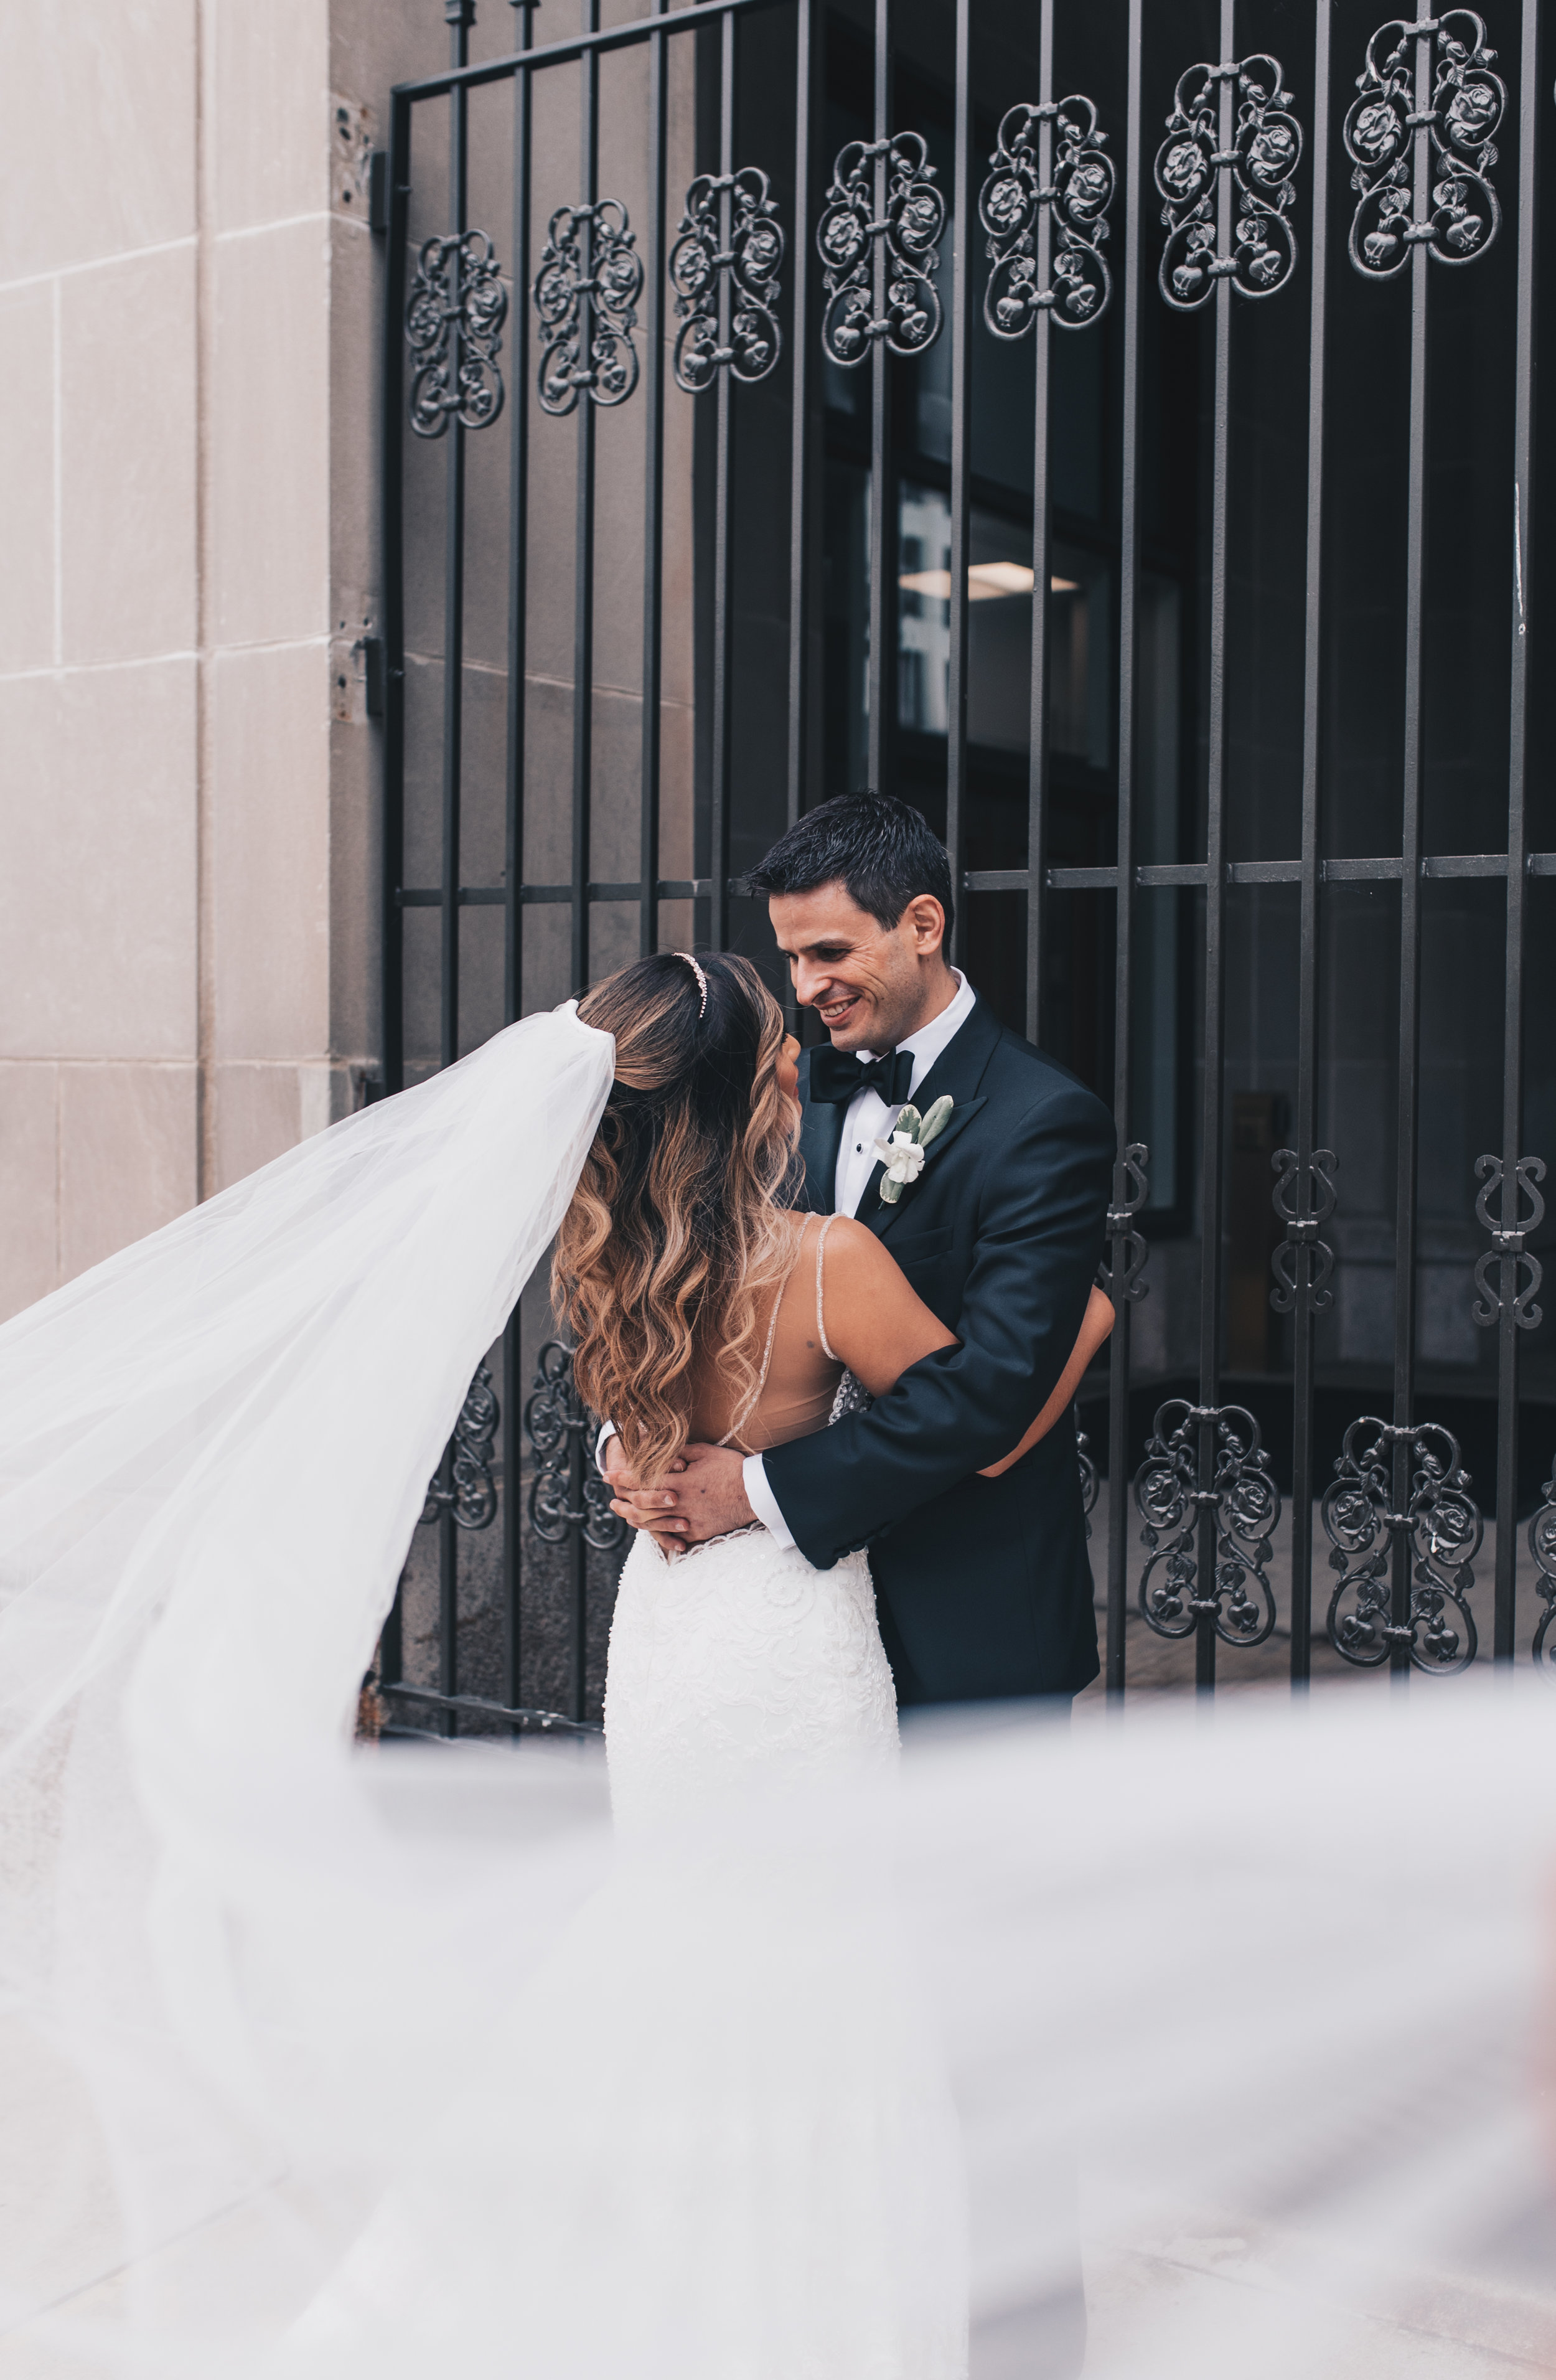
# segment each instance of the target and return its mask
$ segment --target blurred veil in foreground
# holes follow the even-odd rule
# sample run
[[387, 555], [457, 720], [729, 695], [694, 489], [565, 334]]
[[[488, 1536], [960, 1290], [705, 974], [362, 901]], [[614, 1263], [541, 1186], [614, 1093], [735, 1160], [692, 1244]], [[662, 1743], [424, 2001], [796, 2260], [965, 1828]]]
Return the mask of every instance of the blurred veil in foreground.
[[[1058, 1730], [1020, 1710], [920, 1727], [894, 1789], [772, 1797], [615, 1853], [597, 1752], [547, 1744], [353, 1749], [351, 1712], [431, 1475], [468, 1383], [559, 1223], [609, 1087], [612, 1046], [566, 1010], [515, 1026], [421, 1088], [357, 1115], [19, 1317], [0, 1338], [0, 2376], [459, 2374], [461, 2380], [795, 2380], [777, 2306], [739, 2375], [722, 2355], [696, 2215], [668, 2190], [653, 2228], [601, 2192], [560, 2205], [549, 2180], [559, 2142], [610, 2128], [614, 2077], [665, 2058], [664, 2124], [674, 2128], [677, 2039], [726, 2064], [737, 2167], [739, 2080], [795, 1978], [824, 1979], [831, 2018], [787, 2055], [942, 2056], [950, 2075], [970, 2210], [975, 2380], [1027, 2373], [1029, 2334], [1073, 2254], [1072, 2168], [1088, 2271], [1107, 2283], [1088, 2372], [1159, 2380], [1556, 2367], [1551, 2094], [1556, 1829], [1549, 1784], [1554, 1709], [1541, 1682], [1227, 1704]], [[892, 2222], [925, 2263], [963, 2252], [936, 2231], [907, 2173]], [[923, 2037], [889, 2032], [903, 1969], [923, 1999]], [[1475, 2339], [1483, 2361], [1442, 2362], [1442, 2331]], [[762, 2219], [756, 2168], [739, 2219]]]

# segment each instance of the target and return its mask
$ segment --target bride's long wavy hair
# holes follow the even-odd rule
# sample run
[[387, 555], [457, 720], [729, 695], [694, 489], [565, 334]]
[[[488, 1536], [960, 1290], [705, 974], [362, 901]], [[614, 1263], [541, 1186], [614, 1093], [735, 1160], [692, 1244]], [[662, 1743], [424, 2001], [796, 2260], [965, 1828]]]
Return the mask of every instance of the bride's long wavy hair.
[[754, 1392], [758, 1378], [757, 1318], [761, 1292], [783, 1275], [792, 1241], [784, 1220], [797, 1172], [798, 1113], [777, 1080], [785, 1031], [781, 1012], [748, 960], [713, 953], [699, 961], [706, 982], [706, 1013], [697, 974], [684, 957], [664, 953], [625, 967], [591, 990], [578, 1006], [581, 1020], [615, 1037], [615, 1081], [557, 1244], [552, 1277], [555, 1303], [575, 1338], [574, 1378], [589, 1408], [614, 1420], [630, 1460], [646, 1482], [661, 1478], [688, 1439], [693, 1360], [712, 1349], [736, 1415]]

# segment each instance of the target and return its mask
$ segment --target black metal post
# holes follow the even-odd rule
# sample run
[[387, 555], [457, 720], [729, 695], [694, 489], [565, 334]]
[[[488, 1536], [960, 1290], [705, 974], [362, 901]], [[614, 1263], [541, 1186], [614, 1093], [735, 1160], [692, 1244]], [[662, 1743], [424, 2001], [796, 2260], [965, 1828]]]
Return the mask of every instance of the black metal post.
[[[596, 424], [592, 383], [586, 381], [579, 395], [575, 496], [574, 654], [570, 970], [573, 992], [580, 995], [587, 985], [589, 969], [589, 880], [592, 786], [595, 461]], [[597, 247], [597, 228], [592, 212], [597, 199], [598, 52], [590, 48], [581, 60], [580, 165], [585, 202], [581, 210], [579, 356], [585, 372], [592, 368], [594, 304], [592, 278]], [[597, 30], [599, 0], [583, 0], [586, 31]], [[574, 1564], [581, 1579], [582, 1548]]]
[[[657, 949], [661, 741], [663, 461], [665, 163], [668, 82], [665, 35], [659, 30], [651, 38], [648, 64], [649, 192], [645, 263], [645, 494], [640, 820], [640, 894], [639, 956], [647, 956]], [[663, 14], [667, 0], [655, 0], [655, 15]]]
[[409, 102], [397, 93], [391, 103], [387, 175], [388, 192], [380, 426], [382, 575], [380, 623], [384, 650], [382, 747], [384, 841], [380, 928], [380, 1034], [385, 1093], [394, 1094], [404, 1087], [404, 915], [400, 899], [404, 878], [405, 670], [404, 579], [404, 349], [412, 113]]
[[[886, 640], [896, 615], [887, 579], [896, 541], [888, 516], [890, 354], [884, 335], [877, 334], [872, 339], [871, 373], [872, 420], [869, 531], [867, 783], [872, 790], [884, 791], [888, 742], [887, 704], [892, 675]], [[874, 67], [874, 215], [877, 224], [886, 220], [890, 172], [887, 152], [892, 90], [890, 0], [875, 0]], [[872, 270], [873, 322], [885, 322], [887, 310], [887, 253], [883, 237], [874, 242]]]
[[[1205, 888], [1200, 1403], [1211, 1410], [1219, 1402], [1223, 1195], [1226, 735], [1225, 669], [1232, 291], [1231, 275], [1223, 273], [1216, 284], [1213, 381]], [[1214, 1610], [1199, 1613], [1196, 1634], [1196, 1686], [1201, 1694], [1214, 1690], [1216, 1659]], [[1213, 1500], [1202, 1503], [1198, 1553], [1200, 1597], [1212, 1598], [1216, 1562], [1216, 1523]], [[1232, 254], [1232, 183], [1227, 170], [1217, 173], [1217, 256]], [[1235, 80], [1224, 71], [1218, 86], [1218, 139], [1224, 155], [1232, 148]], [[1215, 1424], [1208, 1419], [1200, 1422], [1200, 1497], [1209, 1497], [1215, 1466]], [[1221, 0], [1221, 59], [1223, 67], [1236, 56], [1235, 0]]]
[[[1141, 173], [1143, 0], [1129, 0], [1123, 283], [1119, 697], [1115, 972], [1114, 1108], [1119, 1154], [1115, 1164], [1113, 1212], [1122, 1218], [1129, 1186], [1123, 1153], [1130, 1146], [1132, 967], [1135, 902], [1137, 699], [1139, 657], [1140, 500], [1139, 443], [1140, 375], [1141, 237], [1146, 195]], [[1126, 1682], [1127, 1552], [1129, 1475], [1128, 1437], [1131, 1299], [1118, 1293], [1109, 1364], [1108, 1572], [1104, 1679], [1109, 1700], [1122, 1702]], [[1109, 1271], [1119, 1289], [1127, 1278], [1127, 1252], [1121, 1221], [1114, 1223]]]
[[[1043, 1026], [1046, 954], [1044, 937], [1048, 773], [1048, 626], [1051, 575], [1050, 404], [1052, 310], [1043, 306], [1034, 320], [1033, 530], [1030, 702], [1026, 1003], [1025, 1030], [1029, 1040], [1039, 1041]], [[1053, 88], [1054, 0], [1039, 0], [1039, 88], [1038, 179], [1043, 190], [1052, 188], [1054, 153]], [[1039, 205], [1035, 225], [1037, 288], [1045, 292], [1050, 286], [1054, 218], [1049, 205]]]
[[[813, 0], [796, 0], [796, 46], [794, 197], [795, 238], [792, 244], [791, 412], [790, 424], [789, 662], [786, 823], [793, 826], [804, 807], [808, 680], [809, 475], [811, 301], [812, 141], [818, 49], [813, 19]], [[791, 990], [786, 988], [786, 1006], [791, 1026], [795, 1020]]]
[[1310, 1670], [1312, 1562], [1314, 1332], [1318, 1259], [1314, 1221], [1317, 1080], [1320, 786], [1322, 511], [1332, 0], [1317, 0], [1312, 161], [1313, 188], [1309, 357], [1301, 842], [1299, 910], [1298, 1049], [1294, 1204], [1303, 1228], [1295, 1249], [1293, 1475], [1291, 1554], [1290, 1674], [1294, 1693], [1307, 1687]]
[[[1411, 323], [1405, 649], [1405, 694], [1396, 1142], [1393, 1423], [1405, 1428], [1412, 1419], [1416, 1350], [1419, 1025], [1423, 801], [1422, 654], [1425, 601], [1429, 254], [1425, 242], [1417, 240], [1410, 254]], [[1431, 164], [1428, 123], [1432, 103], [1430, 33], [1423, 30], [1416, 39], [1416, 108], [1421, 119], [1414, 135], [1413, 219], [1418, 223], [1427, 217]], [[1410, 1545], [1396, 1532], [1392, 1548], [1391, 1666], [1396, 1686], [1403, 1688], [1410, 1676]], [[1393, 1449], [1393, 1489], [1395, 1511], [1405, 1511], [1409, 1496], [1410, 1442], [1397, 1439]], [[1417, 0], [1417, 22], [1424, 28], [1434, 23], [1429, 0]]]
[[[1504, 1222], [1515, 1221], [1520, 1207], [1518, 1167], [1523, 1134], [1523, 966], [1527, 900], [1528, 645], [1526, 612], [1532, 525], [1533, 418], [1536, 333], [1537, 146], [1539, 106], [1538, 0], [1525, 0], [1522, 10], [1514, 456], [1514, 534], [1502, 1134], [1503, 1154], [1502, 1212]], [[1499, 1268], [1498, 1450], [1493, 1651], [1495, 1661], [1509, 1663], [1514, 1659], [1516, 1598], [1518, 1399], [1520, 1318], [1517, 1309], [1520, 1268], [1516, 1256], [1503, 1256]]]
[[952, 220], [949, 633], [947, 680], [947, 840], [958, 912], [952, 940], [952, 956], [960, 963], [968, 950], [969, 896], [964, 886], [967, 810], [968, 681], [968, 584], [970, 511], [969, 436], [973, 279], [976, 231], [971, 165], [973, 103], [971, 82], [971, 0], [956, 0], [956, 117]]
[[[514, 300], [511, 314], [509, 591], [504, 910], [505, 942], [504, 1021], [514, 1022], [523, 1012], [524, 825], [526, 728], [529, 329], [532, 88], [530, 72], [521, 67], [514, 76], [513, 147], [512, 273]], [[504, 1699], [511, 1708], [521, 1705], [523, 1554], [520, 1416], [523, 1378], [520, 1312], [516, 1306], [504, 1330], [502, 1352], [503, 1488], [501, 1514], [504, 1616]], [[518, 13], [520, 51], [532, 46], [534, 12], [540, 0], [510, 0]]]
[[[711, 694], [710, 937], [715, 949], [727, 947], [729, 929], [729, 891], [730, 718], [732, 374], [727, 367], [718, 371], [716, 399], [713, 602], [714, 638]], [[719, 174], [724, 183], [718, 198], [719, 246], [722, 253], [730, 250], [733, 199], [730, 182], [733, 170], [735, 75], [735, 23], [727, 14], [720, 22]], [[730, 346], [732, 294], [730, 275], [724, 273], [719, 284], [718, 346], [726, 353]]]

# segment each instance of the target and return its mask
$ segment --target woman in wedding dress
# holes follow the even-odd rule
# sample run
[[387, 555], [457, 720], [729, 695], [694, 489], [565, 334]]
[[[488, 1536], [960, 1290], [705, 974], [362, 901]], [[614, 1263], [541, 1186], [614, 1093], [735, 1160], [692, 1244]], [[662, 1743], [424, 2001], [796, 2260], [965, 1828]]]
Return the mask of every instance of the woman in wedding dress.
[[[434, 1466], [472, 1375], [556, 1233], [588, 1385], [652, 1469], [692, 1427], [752, 1447], [826, 1419], [847, 1365], [879, 1388], [933, 1324], [847, 1225], [789, 1218], [782, 1031], [737, 961], [707, 965], [710, 1071], [683, 1087], [671, 1050], [706, 1024], [695, 966], [650, 961], [646, 1001], [530, 1018], [419, 1087], [353, 1117], [18, 1316], [0, 1331], [0, 2362], [6, 2380], [120, 2373], [485, 2380], [954, 2380], [964, 2355], [966, 2249], [946, 2046], [971, 2192], [973, 2303], [1004, 2339], [1044, 2288], [1041, 2145], [1055, 2122], [1083, 2139], [1089, 2256], [1156, 2257], [1168, 2295], [1128, 2282], [1144, 2327], [1117, 2319], [1088, 2369], [1144, 2380], [1381, 2374], [1379, 2320], [1419, 2337], [1442, 2270], [1497, 2284], [1532, 2340], [1545, 2312], [1521, 2277], [1550, 2234], [1533, 2056], [1550, 2007], [1549, 1702], [1461, 1687], [1401, 1702], [1140, 1719], [1068, 1739], [1011, 1718], [914, 1750], [894, 1821], [895, 1718], [862, 1560], [819, 1574], [754, 1532], [670, 1560], [640, 1540], [624, 1575], [609, 1680], [609, 1760], [621, 1842], [608, 1864], [588, 1757], [549, 1745], [352, 1754], [349, 1718]], [[633, 1161], [668, 1196], [662, 1246], [623, 1189]], [[703, 1260], [726, 1298], [718, 1327], [687, 1320]], [[657, 1307], [632, 1291], [633, 1263], [667, 1284]]]

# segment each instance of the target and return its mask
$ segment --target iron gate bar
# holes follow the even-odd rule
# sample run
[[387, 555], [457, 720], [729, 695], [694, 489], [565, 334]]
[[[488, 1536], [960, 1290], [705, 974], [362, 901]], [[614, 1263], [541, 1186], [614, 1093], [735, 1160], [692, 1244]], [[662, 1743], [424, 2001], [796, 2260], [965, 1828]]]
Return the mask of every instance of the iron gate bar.
[[[1139, 431], [1140, 428], [1141, 259], [1145, 193], [1141, 172], [1143, 111], [1142, 66], [1144, 0], [1129, 0], [1123, 278], [1121, 516], [1116, 839], [1116, 865], [1110, 873], [1116, 892], [1113, 1103], [1117, 1143], [1109, 1220], [1108, 1285], [1120, 1293], [1128, 1279], [1129, 1183], [1124, 1151], [1138, 1147], [1141, 1167], [1149, 1160], [1145, 1147], [1131, 1140], [1132, 1055], [1130, 1033], [1134, 922], [1139, 619], [1140, 559]], [[1146, 1284], [1135, 1281], [1132, 1295], [1115, 1293], [1116, 1320], [1109, 1354], [1109, 1519], [1104, 1679], [1108, 1701], [1121, 1705], [1125, 1690], [1128, 1594], [1128, 1398], [1131, 1308]], [[1048, 870], [1050, 886], [1068, 878], [1069, 870]]]
[[1286, 1239], [1292, 1249], [1291, 1306], [1294, 1330], [1293, 1451], [1291, 1533], [1290, 1679], [1294, 1694], [1307, 1688], [1310, 1674], [1314, 1362], [1316, 1317], [1333, 1259], [1317, 1243], [1317, 1218], [1321, 1205], [1315, 1163], [1317, 1086], [1320, 784], [1322, 655], [1321, 580], [1332, 8], [1329, 0], [1317, 0], [1312, 125], [1312, 191], [1303, 703], [1297, 1075], [1295, 1152], [1278, 1152], [1274, 1163], [1294, 1153], [1296, 1167]]
[[[583, 32], [540, 46], [525, 54], [515, 51], [503, 56], [396, 85], [394, 96], [412, 103], [445, 95], [457, 86], [471, 90], [489, 82], [508, 79], [521, 68], [537, 69], [648, 42], [656, 35], [657, 18], [649, 15], [602, 29], [596, 22]], [[704, 23], [728, 13], [739, 15], [783, 4], [783, 0], [694, 0], [695, 5], [664, 11], [673, 30], [689, 22]]]
[[[575, 468], [573, 698], [570, 976], [573, 993], [581, 996], [588, 981], [589, 923], [587, 892], [589, 871], [592, 777], [594, 594], [595, 411], [590, 387], [584, 386], [577, 404], [578, 443]], [[584, 215], [581, 259], [585, 284], [593, 273], [597, 232], [592, 212], [597, 202], [598, 53], [590, 47], [580, 57], [580, 158]], [[580, 357], [584, 371], [592, 364], [593, 301], [586, 287], [582, 298]], [[585, 0], [585, 23], [591, 32], [598, 28], [598, 0]]]
[[[968, 783], [970, 472], [968, 428], [971, 344], [971, 288], [974, 233], [971, 194], [971, 0], [957, 0], [955, 32], [955, 138], [952, 203], [951, 385], [948, 656], [947, 695], [947, 843], [954, 885], [960, 887], [964, 879]], [[959, 963], [966, 958], [969, 923], [966, 900], [958, 901], [951, 955]]]
[[[655, 32], [649, 44], [649, 194], [645, 260], [645, 489], [640, 820], [639, 956], [650, 956], [658, 947], [658, 919], [657, 892], [660, 818], [662, 640], [661, 614], [663, 510], [664, 269], [666, 217], [667, 59], [663, 29]], [[654, 16], [663, 16], [668, 0], [654, 0]]]
[[[1504, 964], [1504, 1021], [1502, 1123], [1503, 1223], [1516, 1222], [1523, 1130], [1523, 963], [1526, 917], [1528, 677], [1525, 594], [1533, 520], [1530, 494], [1533, 455], [1537, 205], [1536, 152], [1538, 96], [1538, 0], [1522, 0], [1514, 451], [1514, 507], [1510, 669], [1510, 736]], [[1492, 1658], [1511, 1663], [1514, 1653], [1517, 1538], [1517, 1405], [1521, 1321], [1517, 1255], [1502, 1259], [1499, 1300], [1497, 1522]]]
[[[875, 333], [871, 339], [871, 468], [868, 540], [867, 780], [872, 791], [884, 788], [887, 739], [887, 699], [892, 678], [887, 646], [888, 622], [895, 624], [896, 613], [888, 585], [888, 562], [897, 548], [887, 516], [889, 451], [890, 358], [887, 337]], [[874, 157], [873, 166], [874, 224], [885, 226], [892, 163], [888, 148], [893, 90], [890, 0], [874, 0], [873, 79]], [[887, 242], [884, 228], [873, 239], [871, 265], [872, 329], [887, 320]]]
[[[711, 946], [722, 950], [727, 946], [729, 925], [729, 855], [731, 736], [730, 674], [732, 524], [731, 513], [732, 374], [724, 369], [718, 372], [716, 392], [713, 594], [714, 641], [711, 694], [711, 759], [709, 868], [712, 883], [709, 915]], [[727, 13], [719, 27], [719, 176], [728, 184], [734, 171], [735, 26]], [[730, 346], [730, 280], [727, 273], [718, 276], [718, 346]], [[720, 247], [728, 251], [731, 193], [727, 186], [719, 194]]]
[[[1051, 605], [1052, 504], [1049, 430], [1053, 312], [1043, 307], [1034, 321], [1033, 488], [1032, 593], [1030, 681], [1026, 931], [1026, 1038], [1039, 1042], [1044, 1010], [1045, 937], [1045, 881], [1049, 777], [1048, 626]], [[1054, 182], [1053, 57], [1055, 0], [1041, 0], [1039, 18], [1039, 97], [1038, 159], [1040, 189], [1047, 191]], [[1045, 291], [1049, 285], [1053, 239], [1053, 214], [1050, 205], [1039, 202], [1035, 227], [1037, 286]]]
[[[1412, 1419], [1416, 1347], [1417, 1172], [1419, 1115], [1420, 871], [1423, 818], [1422, 679], [1428, 388], [1428, 249], [1417, 241], [1410, 253], [1411, 306], [1405, 654], [1405, 698], [1396, 1145], [1393, 1425], [1406, 1430]], [[1392, 1629], [1408, 1630], [1411, 1600], [1409, 1545], [1397, 1534], [1391, 1539]], [[1423, 121], [1413, 142], [1413, 214], [1418, 222], [1428, 200], [1429, 156]], [[1416, 115], [1430, 116], [1430, 36], [1417, 34], [1415, 57]], [[1393, 1508], [1403, 1512], [1409, 1500], [1409, 1440], [1399, 1437], [1393, 1444]], [[1409, 1677], [1410, 1647], [1396, 1633], [1389, 1656], [1395, 1683], [1402, 1688]], [[1433, 23], [1431, 0], [1417, 0], [1417, 27]]]
[[[793, 826], [802, 813], [805, 781], [808, 658], [806, 618], [810, 553], [808, 456], [809, 446], [812, 253], [808, 229], [812, 217], [812, 120], [814, 110], [817, 53], [813, 26], [812, 0], [797, 0], [792, 279], [790, 492], [790, 558], [786, 825]], [[792, 1030], [797, 1015], [791, 983], [785, 969], [785, 1020]]]
[[[513, 75], [512, 285], [514, 290], [510, 431], [510, 552], [506, 739], [503, 1018], [510, 1025], [523, 1014], [523, 885], [525, 859], [525, 788], [527, 716], [527, 598], [530, 261], [532, 230], [531, 148], [533, 90], [531, 74], [521, 67]], [[504, 1620], [504, 1694], [509, 1706], [520, 1701], [523, 1650], [523, 1535], [515, 1518], [520, 1480], [521, 1318], [516, 1305], [504, 1329], [502, 1343], [502, 1407], [505, 1416], [501, 1565]], [[509, 0], [518, 12], [521, 55], [532, 47], [534, 14], [541, 0]]]
[[[1216, 282], [1212, 411], [1204, 960], [1204, 1076], [1202, 1111], [1200, 1403], [1209, 1416], [1200, 1422], [1199, 1464], [1200, 1495], [1211, 1491], [1215, 1466], [1215, 1411], [1219, 1402], [1224, 1086], [1224, 1082], [1226, 722], [1225, 652], [1229, 476], [1232, 277], [1224, 273]], [[1214, 1690], [1217, 1637], [1212, 1614], [1200, 1612], [1196, 1631], [1196, 1687], [1200, 1694]], [[1216, 172], [1216, 246], [1219, 258], [1229, 255], [1232, 242], [1232, 187], [1229, 170]], [[1233, 149], [1233, 79], [1221, 75], [1217, 99], [1218, 147], [1224, 156]], [[1202, 1577], [1212, 1577], [1216, 1560], [1214, 1509], [1201, 1504], [1198, 1555]], [[1236, 58], [1235, 0], [1221, 0], [1220, 58]]]
[[[461, 815], [462, 798], [465, 474], [465, 427], [459, 408], [445, 417], [449, 440], [445, 498], [445, 581], [440, 1010], [440, 1064], [445, 1067], [458, 1060]], [[442, 1502], [437, 1519], [439, 1592], [439, 1683], [445, 1698], [458, 1694], [458, 1549], [452, 1501]], [[449, 216], [452, 236], [458, 244], [467, 228], [468, 95], [461, 84], [450, 92]], [[450, 257], [451, 387], [458, 391], [462, 361], [461, 249], [456, 243]], [[453, 65], [464, 66], [476, 0], [444, 0]], [[451, 1707], [440, 1713], [442, 1732], [451, 1737], [458, 1733], [458, 1713]], [[438, 1475], [445, 1487], [452, 1485], [452, 1439]]]

